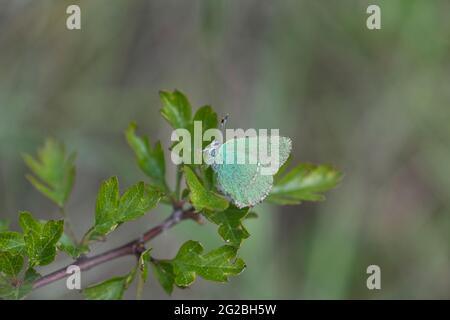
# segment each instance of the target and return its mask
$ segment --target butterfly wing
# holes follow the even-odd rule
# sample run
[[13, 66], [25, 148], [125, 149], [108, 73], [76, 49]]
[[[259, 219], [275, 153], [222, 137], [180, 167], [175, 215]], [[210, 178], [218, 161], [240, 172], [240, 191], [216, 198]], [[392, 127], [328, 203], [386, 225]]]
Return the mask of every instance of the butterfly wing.
[[[273, 184], [273, 176], [270, 174], [262, 174], [261, 171], [264, 166], [254, 159], [258, 159], [257, 148], [251, 147], [256, 141], [257, 137], [247, 137], [229, 140], [219, 148], [213, 168], [217, 176], [217, 181], [222, 191], [230, 196], [235, 204], [240, 208], [254, 205], [262, 201], [269, 193]], [[275, 171], [276, 172], [289, 156], [291, 148], [291, 143], [290, 138], [280, 137], [279, 144], [279, 164]], [[253, 156], [253, 162], [249, 161]]]

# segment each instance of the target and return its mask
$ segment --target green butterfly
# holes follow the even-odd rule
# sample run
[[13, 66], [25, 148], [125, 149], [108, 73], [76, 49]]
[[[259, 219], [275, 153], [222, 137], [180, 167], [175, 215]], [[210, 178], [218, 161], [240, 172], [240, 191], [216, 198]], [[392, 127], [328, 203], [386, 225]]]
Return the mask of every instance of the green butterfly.
[[[203, 150], [206, 164], [211, 165], [216, 175], [218, 185], [221, 191], [230, 196], [234, 204], [240, 208], [253, 206], [264, 200], [269, 194], [273, 185], [273, 176], [286, 161], [290, 154], [292, 146], [291, 139], [286, 137], [278, 137], [278, 143], [274, 145], [279, 147], [274, 152], [278, 152], [278, 160], [275, 164], [264, 161], [259, 156], [258, 151], [262, 144], [258, 145], [259, 137], [245, 137], [231, 139], [223, 144], [215, 140]], [[267, 150], [271, 151], [274, 146], [269, 138], [263, 142], [267, 145]]]

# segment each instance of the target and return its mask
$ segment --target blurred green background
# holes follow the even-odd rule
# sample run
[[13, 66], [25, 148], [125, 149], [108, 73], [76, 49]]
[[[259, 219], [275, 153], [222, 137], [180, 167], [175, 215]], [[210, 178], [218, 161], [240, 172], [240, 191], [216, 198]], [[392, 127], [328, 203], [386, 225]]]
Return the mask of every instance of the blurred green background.
[[[17, 211], [28, 210], [41, 219], [57, 218], [56, 208], [27, 183], [21, 153], [34, 153], [48, 136], [63, 140], [70, 150], [78, 151], [76, 184], [67, 209], [79, 236], [92, 224], [96, 192], [101, 180], [117, 174], [123, 188], [145, 177], [139, 170], [122, 134], [129, 122], [136, 119], [141, 133], [162, 141], [166, 148], [170, 143], [170, 128], [159, 115], [160, 105], [158, 91], [176, 88], [187, 94], [194, 106], [210, 104], [221, 114], [230, 113], [229, 127], [280, 128], [281, 134], [293, 138], [294, 162], [330, 163], [345, 171], [345, 178], [338, 188], [327, 194], [327, 201], [290, 207], [258, 206], [259, 218], [246, 222], [252, 237], [244, 242], [241, 254], [248, 266], [244, 273], [225, 284], [207, 282], [200, 279], [189, 289], [175, 291], [172, 297], [167, 296], [152, 276], [148, 283], [144, 298], [283, 298], [287, 299], [334, 298], [450, 298], [450, 1], [392, 0], [388, 1], [240, 0], [189, 1], [103, 0], [1, 0], [0, 5], [0, 218], [10, 218], [13, 229], [17, 229]], [[171, 258], [183, 242], [189, 239], [202, 241], [208, 251], [221, 243], [214, 225], [199, 226], [187, 221], [153, 241], [154, 256]], [[98, 253], [130, 240], [166, 216], [170, 209], [162, 207], [137, 221], [123, 226], [109, 236], [108, 241], [94, 246], [93, 252]], [[83, 286], [126, 273], [135, 262], [129, 256], [81, 274]], [[64, 280], [32, 292], [31, 299], [79, 299], [80, 294], [66, 290]], [[77, 3], [82, 9], [82, 31], [68, 31], [65, 26], [66, 6]], [[366, 28], [367, 5], [380, 4], [382, 15], [382, 30], [371, 31]], [[372, 264], [381, 266], [382, 289], [371, 291], [366, 288], [366, 267]], [[39, 270], [44, 274], [71, 261], [61, 253], [57, 263]], [[174, 167], [168, 162], [169, 180], [173, 181]], [[134, 298], [132, 287], [125, 298]]]

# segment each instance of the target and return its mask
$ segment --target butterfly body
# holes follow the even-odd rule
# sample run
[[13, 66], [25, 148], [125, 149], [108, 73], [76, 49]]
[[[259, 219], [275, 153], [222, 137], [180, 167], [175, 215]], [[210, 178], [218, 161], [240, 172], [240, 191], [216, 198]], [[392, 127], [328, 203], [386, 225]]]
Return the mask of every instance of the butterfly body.
[[233, 138], [222, 145], [215, 140], [204, 150], [205, 154], [206, 163], [211, 165], [216, 175], [218, 187], [224, 193], [230, 196], [236, 206], [240, 208], [253, 206], [264, 200], [270, 193], [273, 183], [273, 175], [287, 159], [291, 150], [291, 139], [284, 137], [279, 137], [278, 149], [273, 152], [278, 152], [279, 155], [275, 170], [272, 174], [268, 174], [263, 170], [268, 168], [269, 164], [258, 154], [258, 137]]

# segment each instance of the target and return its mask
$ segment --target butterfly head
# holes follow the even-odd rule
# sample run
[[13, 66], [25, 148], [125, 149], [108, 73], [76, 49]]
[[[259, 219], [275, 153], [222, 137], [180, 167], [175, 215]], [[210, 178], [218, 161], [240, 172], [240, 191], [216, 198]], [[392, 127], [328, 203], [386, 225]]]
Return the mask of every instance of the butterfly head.
[[216, 156], [217, 156], [219, 147], [221, 146], [221, 143], [219, 141], [215, 140], [213, 140], [211, 144], [210, 144], [203, 150], [204, 160], [207, 165], [209, 165], [213, 164]]

